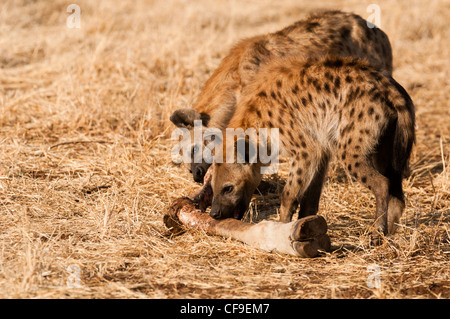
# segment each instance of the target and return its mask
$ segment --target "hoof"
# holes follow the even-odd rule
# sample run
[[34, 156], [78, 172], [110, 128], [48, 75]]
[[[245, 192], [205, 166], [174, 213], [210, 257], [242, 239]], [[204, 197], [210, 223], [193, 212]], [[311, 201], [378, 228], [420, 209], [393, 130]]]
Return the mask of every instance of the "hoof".
[[292, 244], [294, 249], [298, 254], [299, 256], [303, 257], [312, 258], [318, 256], [321, 251], [327, 252], [331, 250], [331, 242], [329, 237], [327, 234], [323, 234], [313, 239], [306, 241], [296, 241]]
[[292, 241], [303, 241], [313, 239], [319, 236], [327, 233], [327, 224], [325, 220], [322, 216], [314, 215], [312, 216], [308, 216], [300, 219], [295, 222], [292, 229], [291, 236]]

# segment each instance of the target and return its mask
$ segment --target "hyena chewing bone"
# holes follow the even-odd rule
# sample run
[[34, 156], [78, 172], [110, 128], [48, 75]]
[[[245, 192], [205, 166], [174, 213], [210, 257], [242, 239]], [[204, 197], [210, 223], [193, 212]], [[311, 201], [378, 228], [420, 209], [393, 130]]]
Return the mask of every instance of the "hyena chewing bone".
[[183, 227], [190, 230], [200, 230], [212, 235], [217, 235], [238, 240], [251, 246], [265, 251], [283, 253], [295, 256], [306, 257], [316, 257], [322, 251], [330, 251], [330, 239], [327, 233], [327, 224], [323, 217], [317, 215], [305, 217], [289, 223], [284, 223], [272, 221], [263, 221], [257, 224], [252, 224], [230, 218], [229, 219], [217, 220], [202, 212], [196, 208], [192, 200], [188, 198], [180, 198], [175, 200], [169, 208], [164, 216], [164, 222], [166, 226], [174, 232], [180, 231]]

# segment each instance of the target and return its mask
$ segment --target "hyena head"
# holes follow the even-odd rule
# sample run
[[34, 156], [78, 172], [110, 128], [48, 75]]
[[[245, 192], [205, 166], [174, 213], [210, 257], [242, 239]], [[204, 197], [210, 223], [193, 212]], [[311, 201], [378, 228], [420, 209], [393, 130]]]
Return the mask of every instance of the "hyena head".
[[202, 157], [197, 157], [199, 156], [198, 152], [203, 148], [198, 144], [203, 142], [203, 140], [196, 141], [193, 134], [195, 121], [201, 120], [201, 134], [206, 129], [209, 121], [209, 115], [205, 113], [200, 113], [194, 109], [178, 109], [171, 115], [170, 119], [177, 127], [182, 128], [186, 128], [190, 130], [190, 135], [191, 139], [190, 144], [187, 148], [190, 150], [191, 158], [190, 162], [185, 164], [189, 170], [193, 175], [194, 181], [202, 183], [205, 175], [207, 171], [211, 164], [206, 162]]
[[[235, 152], [234, 160], [230, 162], [218, 163], [215, 154], [215, 161], [212, 167], [212, 175], [211, 184], [213, 192], [213, 197], [210, 216], [216, 219], [221, 219], [230, 218], [241, 219], [248, 208], [250, 202], [253, 194], [260, 182], [262, 177], [260, 164], [250, 155], [255, 153], [256, 149], [251, 142], [246, 141], [242, 143], [237, 142], [233, 145]], [[245, 151], [239, 145], [245, 144]]]

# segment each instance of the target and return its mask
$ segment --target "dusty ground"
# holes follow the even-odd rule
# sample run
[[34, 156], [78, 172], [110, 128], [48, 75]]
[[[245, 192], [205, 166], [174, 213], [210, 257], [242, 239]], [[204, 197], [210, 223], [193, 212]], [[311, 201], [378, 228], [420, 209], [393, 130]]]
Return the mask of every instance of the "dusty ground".
[[[374, 199], [370, 192], [345, 177], [337, 165], [332, 168], [320, 203], [320, 213], [328, 220], [334, 252], [315, 259], [304, 259], [262, 252], [231, 240], [194, 233], [170, 238], [162, 221], [163, 209], [176, 197], [187, 194], [197, 187], [186, 170], [171, 163], [169, 135], [173, 128], [168, 119], [173, 110], [192, 105], [203, 84], [234, 43], [244, 37], [277, 30], [303, 17], [314, 8], [347, 9], [368, 18], [367, 6], [375, 1], [206, 1], [75, 1], [81, 7], [81, 28], [69, 29], [66, 24], [68, 1], [24, 1], [7, 0], [0, 3], [0, 298], [360, 298], [450, 298], [450, 104], [449, 58], [450, 54], [450, 1], [378, 1], [381, 11], [381, 27], [390, 37], [394, 54], [394, 76], [408, 91], [417, 106], [417, 142], [411, 162], [411, 175], [404, 183], [407, 199], [407, 208], [399, 232], [379, 247], [369, 247], [369, 229], [374, 213]], [[275, 188], [272, 193], [255, 198], [250, 217], [254, 220], [270, 212], [275, 219], [285, 170], [285, 165], [280, 173], [270, 179]], [[369, 288], [374, 276], [370, 269], [379, 269], [380, 288]]]

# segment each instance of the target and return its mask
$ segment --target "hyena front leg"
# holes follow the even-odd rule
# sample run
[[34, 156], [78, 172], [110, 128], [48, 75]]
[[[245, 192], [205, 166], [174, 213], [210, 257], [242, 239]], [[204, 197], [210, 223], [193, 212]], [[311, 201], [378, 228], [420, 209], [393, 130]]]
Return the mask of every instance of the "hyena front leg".
[[312, 159], [306, 151], [296, 153], [290, 164], [290, 170], [289, 175], [281, 196], [280, 217], [280, 222], [290, 222], [297, 208], [300, 201], [303, 197], [311, 182], [317, 170], [317, 161]]
[[322, 189], [328, 169], [328, 165], [330, 156], [328, 155], [324, 155], [312, 180], [310, 184], [306, 190], [301, 200], [300, 204], [299, 219], [308, 216], [312, 215], [316, 215], [318, 211], [319, 205]]

